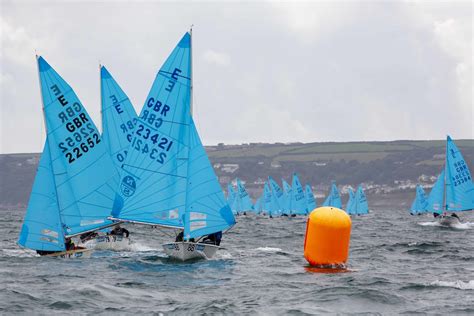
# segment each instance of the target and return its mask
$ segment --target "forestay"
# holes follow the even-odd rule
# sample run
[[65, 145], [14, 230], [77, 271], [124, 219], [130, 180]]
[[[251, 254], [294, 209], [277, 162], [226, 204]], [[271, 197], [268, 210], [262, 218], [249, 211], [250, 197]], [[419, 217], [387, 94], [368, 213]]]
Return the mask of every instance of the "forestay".
[[474, 183], [473, 185], [471, 174], [467, 165], [460, 151], [457, 147], [452, 139], [448, 136], [447, 138], [446, 153], [446, 209], [450, 211], [465, 211], [474, 209]]
[[109, 215], [112, 206], [117, 173], [105, 146], [96, 127], [85, 109], [72, 89], [42, 57], [38, 57], [39, 73], [48, 143], [51, 157], [51, 167], [53, 172], [61, 221], [64, 226], [64, 231], [67, 236], [77, 235], [86, 231], [97, 230], [113, 223], [105, 218]]
[[19, 245], [30, 249], [48, 251], [61, 251], [65, 250], [64, 235], [60, 217], [53, 172], [52, 170], [50, 153], [48, 141], [47, 139], [41, 156], [25, 216], [18, 242]]

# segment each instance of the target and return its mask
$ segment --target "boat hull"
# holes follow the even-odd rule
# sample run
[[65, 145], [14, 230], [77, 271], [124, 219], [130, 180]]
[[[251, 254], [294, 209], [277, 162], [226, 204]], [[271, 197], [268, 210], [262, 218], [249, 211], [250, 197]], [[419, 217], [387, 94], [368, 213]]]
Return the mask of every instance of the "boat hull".
[[101, 250], [121, 251], [130, 249], [131, 240], [128, 237], [112, 235], [108, 235], [106, 236], [99, 236], [88, 241], [82, 244], [84, 246], [90, 249]]
[[165, 252], [170, 258], [177, 260], [183, 261], [199, 259], [208, 259], [212, 258], [220, 247], [215, 245], [202, 243], [188, 242], [175, 242], [162, 245]]
[[74, 249], [76, 250], [71, 250], [54, 253], [43, 255], [46, 257], [51, 257], [64, 258], [71, 259], [86, 258], [90, 258], [93, 251], [92, 249]]
[[438, 219], [438, 221], [440, 225], [449, 227], [459, 225], [460, 223], [459, 219], [455, 217], [451, 216], [442, 216], [442, 217]]

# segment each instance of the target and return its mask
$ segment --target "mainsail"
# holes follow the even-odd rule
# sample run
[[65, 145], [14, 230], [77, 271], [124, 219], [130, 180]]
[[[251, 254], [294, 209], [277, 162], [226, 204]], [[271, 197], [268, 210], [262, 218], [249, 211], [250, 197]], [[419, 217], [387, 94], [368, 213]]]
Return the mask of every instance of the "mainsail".
[[101, 78], [102, 132], [102, 138], [107, 147], [109, 153], [119, 172], [126, 158], [133, 132], [137, 119], [137, 115], [133, 106], [128, 97], [114, 79], [105, 67], [101, 65], [100, 70]]
[[356, 214], [355, 206], [356, 206], [355, 200], [355, 196], [354, 192], [352, 188], [349, 188], [348, 192], [349, 196], [348, 201], [346, 207], [346, 211], [349, 215]]
[[469, 169], [461, 153], [452, 139], [448, 135], [447, 139], [446, 150], [446, 163], [445, 167], [446, 183], [446, 210], [451, 211], [461, 211], [474, 210], [474, 186]]
[[269, 183], [271, 187], [272, 197], [272, 204], [273, 206], [272, 215], [279, 215], [281, 214], [283, 210], [284, 200], [283, 192], [279, 186], [274, 179], [270, 176], [267, 178], [269, 179]]
[[128, 154], [123, 164], [120, 183], [117, 192], [112, 213], [113, 217], [120, 220], [174, 227], [184, 228], [184, 211], [186, 204], [186, 195], [190, 141], [190, 128], [191, 122], [190, 109], [191, 87], [191, 59], [190, 34], [186, 33], [172, 52], [159, 71], [154, 81], [136, 124]]
[[63, 251], [65, 247], [63, 227], [61, 222], [52, 166], [48, 140], [46, 140], [37, 171], [24, 220], [18, 242], [19, 245], [30, 249], [46, 251]]
[[306, 213], [308, 214], [312, 212], [317, 206], [316, 200], [315, 200], [311, 186], [308, 183], [305, 187], [306, 208]]
[[235, 224], [235, 219], [222, 191], [198, 134], [190, 113], [191, 103], [191, 34], [186, 33], [161, 68], [157, 75], [136, 125], [130, 148], [124, 163], [120, 186], [115, 201], [111, 217], [119, 220], [165, 226], [184, 229], [184, 238], [192, 238], [223, 230]]
[[291, 205], [292, 199], [292, 187], [283, 179], [282, 178], [283, 193], [284, 191], [283, 198], [283, 213], [288, 215], [293, 213], [294, 209], [292, 207], [292, 203]]
[[[294, 213], [298, 215], [306, 215], [306, 208], [307, 210], [305, 195], [303, 188], [296, 173], [294, 173], [293, 176], [292, 181], [291, 208]], [[314, 201], [314, 196], [313, 199]]]
[[365, 193], [364, 192], [361, 185], [360, 184], [357, 190], [355, 198], [356, 212], [357, 215], [361, 215], [368, 214], [369, 211], [368, 204]]
[[337, 186], [336, 185], [334, 181], [331, 186], [331, 190], [329, 193], [329, 194], [323, 204], [323, 206], [330, 206], [338, 208], [342, 208], [342, 204]]
[[238, 180], [237, 178], [237, 189], [238, 197], [240, 201], [240, 208], [242, 208], [238, 211], [241, 212], [253, 210], [253, 207], [252, 202], [248, 194], [244, 185], [239, 178]]
[[48, 143], [51, 163], [61, 220], [66, 236], [72, 236], [85, 232], [100, 229], [113, 223], [106, 219], [110, 212], [112, 206], [117, 172], [97, 129], [85, 109], [72, 89], [42, 57], [38, 57], [38, 65]]
[[274, 204], [274, 201], [272, 193], [267, 182], [265, 182], [264, 186], [263, 195], [263, 199], [262, 203], [263, 203], [262, 207], [264, 211], [268, 212], [269, 215], [275, 214], [277, 212], [277, 208]]

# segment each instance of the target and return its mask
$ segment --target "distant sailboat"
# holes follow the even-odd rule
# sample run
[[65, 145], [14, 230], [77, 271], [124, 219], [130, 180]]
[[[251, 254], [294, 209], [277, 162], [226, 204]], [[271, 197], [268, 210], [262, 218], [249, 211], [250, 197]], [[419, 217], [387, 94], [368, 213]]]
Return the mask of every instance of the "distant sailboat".
[[238, 214], [242, 214], [241, 213], [245, 215], [247, 211], [253, 211], [253, 207], [252, 202], [249, 195], [248, 194], [244, 185], [241, 181], [241, 180], [237, 178], [237, 197], [239, 202], [238, 205]]
[[232, 211], [234, 215], [237, 215], [236, 207], [234, 205], [236, 198], [236, 194], [233, 188], [231, 183], [229, 183], [227, 187], [227, 202], [231, 208]]
[[[292, 210], [292, 214], [299, 215], [306, 215], [307, 213], [307, 207], [306, 203], [307, 203], [305, 196], [305, 193], [302, 186], [296, 173], [293, 174], [292, 183], [292, 187], [290, 209]], [[313, 196], [313, 200], [314, 202], [314, 198]]]
[[[164, 250], [170, 257], [182, 260], [212, 257], [219, 247], [221, 232], [235, 225], [235, 219], [222, 191], [217, 178], [200, 139], [192, 117], [192, 101], [191, 35], [188, 31], [183, 37], [161, 68], [157, 75], [137, 122], [130, 149], [125, 160], [119, 188], [112, 212], [112, 219], [116, 220], [174, 228], [183, 231], [177, 238], [176, 242], [163, 245]], [[194, 243], [194, 239], [204, 238], [203, 242]]]
[[417, 185], [416, 190], [416, 196], [413, 202], [412, 203], [410, 210], [410, 214], [413, 215], [418, 215], [423, 213], [426, 212], [428, 203], [427, 200], [426, 194], [421, 185]]
[[306, 208], [306, 213], [308, 214], [312, 212], [317, 206], [316, 200], [315, 200], [313, 192], [311, 187], [308, 183], [305, 187]]
[[91, 253], [83, 249], [66, 249], [65, 243], [71, 246], [70, 239], [81, 234], [102, 229], [115, 224], [106, 218], [111, 210], [114, 195], [113, 184], [117, 182], [117, 172], [97, 129], [72, 89], [42, 57], [37, 57], [47, 137], [22, 228], [18, 243], [22, 246], [36, 250], [43, 255], [74, 257], [83, 256]]
[[[472, 181], [472, 177], [468, 167], [460, 151], [450, 136], [447, 136], [446, 149], [445, 168], [440, 176], [444, 181], [438, 179], [439, 184], [434, 186], [428, 199], [430, 208], [432, 204], [442, 203], [444, 198], [443, 209], [433, 211], [437, 216], [441, 225], [450, 226], [459, 223], [459, 219], [455, 212], [470, 211], [474, 210], [474, 185]], [[450, 216], [441, 212], [454, 212]], [[433, 193], [433, 200], [430, 199]], [[438, 192], [445, 191], [441, 194]], [[442, 187], [440, 191], [439, 187]]]
[[271, 190], [267, 182], [266, 181], [264, 185], [262, 207], [264, 214], [265, 212], [271, 217], [278, 215], [278, 207], [275, 203], [275, 199], [274, 198]]
[[355, 195], [355, 199], [354, 203], [355, 209], [355, 213], [353, 214], [360, 215], [364, 215], [369, 213], [369, 209], [367, 199], [365, 194], [361, 185], [359, 185], [357, 191]]
[[349, 196], [348, 201], [346, 205], [346, 212], [350, 215], [356, 214], [355, 207], [355, 194], [352, 188], [349, 188], [348, 191]]
[[284, 207], [284, 198], [282, 189], [279, 186], [274, 179], [270, 176], [269, 175], [268, 179], [272, 194], [272, 203], [273, 205], [272, 216], [282, 215]]
[[287, 216], [292, 215], [293, 211], [291, 207], [292, 193], [292, 187], [283, 179], [282, 178], [283, 194], [283, 206], [282, 215], [286, 215]]
[[324, 200], [323, 206], [330, 206], [338, 208], [342, 208], [342, 204], [340, 196], [339, 191], [334, 181], [333, 182], [331, 186], [331, 189], [325, 201]]

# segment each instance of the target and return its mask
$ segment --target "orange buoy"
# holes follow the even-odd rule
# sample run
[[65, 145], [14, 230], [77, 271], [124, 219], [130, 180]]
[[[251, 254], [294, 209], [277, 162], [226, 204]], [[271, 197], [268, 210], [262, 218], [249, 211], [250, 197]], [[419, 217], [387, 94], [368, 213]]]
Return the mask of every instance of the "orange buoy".
[[324, 267], [331, 266], [339, 267], [344, 266], [348, 259], [351, 227], [351, 220], [349, 215], [342, 210], [334, 207], [321, 207], [316, 209], [308, 216], [305, 239], [304, 246], [304, 255], [306, 259], [311, 265]]

